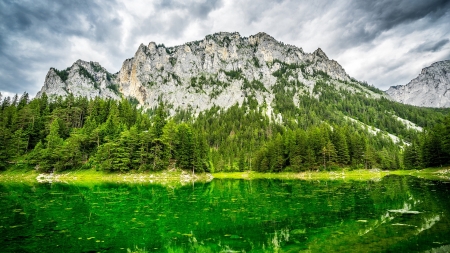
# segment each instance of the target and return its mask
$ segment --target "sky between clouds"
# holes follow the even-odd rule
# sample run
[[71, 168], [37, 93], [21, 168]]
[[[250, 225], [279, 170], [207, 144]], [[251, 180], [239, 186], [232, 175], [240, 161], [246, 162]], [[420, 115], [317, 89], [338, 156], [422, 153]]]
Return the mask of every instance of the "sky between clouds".
[[41, 88], [49, 68], [65, 69], [79, 59], [98, 62], [112, 73], [119, 71], [124, 60], [132, 57], [140, 44], [154, 41], [158, 44], [163, 43], [167, 46], [176, 46], [190, 41], [203, 39], [207, 35], [222, 31], [237, 32], [246, 37], [264, 31], [279, 41], [300, 47], [306, 52], [312, 52], [319, 47], [332, 59], [338, 61], [351, 76], [385, 90], [390, 86], [406, 84], [420, 73], [421, 69], [437, 61], [450, 59], [450, 0], [386, 0], [376, 1], [354, 0], [314, 0], [259, 0], [246, 1], [234, 0], [171, 0], [167, 1], [77, 0], [40, 1], [28, 0], [0, 0], [0, 92], [4, 95], [21, 94], [25, 91], [34, 96]]

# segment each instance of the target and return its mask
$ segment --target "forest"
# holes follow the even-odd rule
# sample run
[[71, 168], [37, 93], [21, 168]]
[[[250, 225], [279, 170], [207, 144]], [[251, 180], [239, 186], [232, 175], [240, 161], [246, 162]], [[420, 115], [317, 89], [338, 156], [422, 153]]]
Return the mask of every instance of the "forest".
[[[360, 169], [378, 168], [388, 170], [413, 169], [450, 164], [450, 119], [447, 110], [414, 107], [393, 102], [384, 98], [374, 99], [358, 93], [352, 94], [342, 89], [337, 92], [327, 82], [317, 81], [313, 94], [320, 94], [320, 99], [304, 94], [299, 97], [299, 106], [294, 105], [292, 94], [301, 84], [287, 84], [287, 80], [281, 77], [273, 88], [275, 96], [273, 106], [275, 118], [267, 116], [267, 105], [259, 106], [251, 91], [241, 105], [237, 104], [227, 109], [214, 107], [195, 116], [190, 110], [177, 110], [175, 115], [169, 116], [168, 111], [169, 106], [161, 102], [148, 110], [139, 109], [131, 98], [118, 101], [98, 98], [91, 100], [74, 96], [50, 98], [45, 94], [38, 98], [30, 99], [28, 95], [1, 98], [0, 119], [0, 169], [4, 170], [10, 167], [23, 166], [43, 172], [50, 172], [92, 168], [103, 171], [159, 171], [174, 167], [197, 172], [244, 171], [248, 170], [264, 172], [323, 170], [334, 170], [339, 168]], [[394, 119], [394, 115], [407, 119], [425, 128], [422, 132], [407, 128], [400, 122]], [[402, 141], [395, 143], [382, 132], [388, 132], [400, 137]], [[285, 85], [291, 85], [295, 90], [284, 89]], [[371, 127], [380, 129], [376, 134]], [[257, 85], [247, 81], [247, 86]]]

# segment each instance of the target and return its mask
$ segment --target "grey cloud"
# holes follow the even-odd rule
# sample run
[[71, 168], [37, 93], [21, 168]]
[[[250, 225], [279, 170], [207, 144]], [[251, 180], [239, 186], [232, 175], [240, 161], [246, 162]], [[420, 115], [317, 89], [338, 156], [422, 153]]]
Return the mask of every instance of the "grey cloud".
[[[164, 0], [155, 4], [154, 7], [157, 11], [159, 15], [152, 15], [145, 19], [135, 26], [132, 32], [135, 36], [143, 34], [160, 34], [170, 38], [178, 37], [183, 33], [190, 23], [199, 20], [205, 19], [209, 14], [211, 12], [218, 8], [220, 8], [222, 4], [222, 0], [205, 0], [202, 2], [178, 1], [174, 0], [164, 1]], [[172, 15], [170, 20], [163, 20], [162, 14], [166, 14], [171, 13]], [[178, 14], [177, 11], [181, 11], [182, 14]], [[135, 38], [132, 35], [130, 39]]]
[[[97, 26], [105, 26], [118, 23], [120, 21], [116, 18], [109, 18], [108, 13], [115, 7], [115, 3], [111, 1], [100, 5], [93, 1], [86, 1], [80, 0], [78, 1], [55, 1], [51, 2], [43, 1], [21, 1], [19, 5], [17, 2], [5, 1], [1, 3], [1, 14], [2, 28], [10, 32], [15, 32], [21, 34], [25, 34], [29, 38], [37, 38], [47, 32], [53, 35], [64, 36], [72, 35], [81, 36], [94, 36], [101, 39], [101, 34], [105, 32], [100, 29], [96, 29]], [[85, 21], [92, 25], [88, 30], [81, 24]]]
[[[334, 36], [330, 50], [341, 50], [365, 43], [370, 43], [381, 34], [394, 28], [403, 25], [425, 18], [431, 24], [449, 12], [450, 6], [450, 0], [431, 0], [427, 1], [415, 0], [399, 0], [395, 1], [389, 0], [374, 1], [344, 0], [331, 1], [323, 0], [317, 0], [313, 2], [304, 0], [296, 1], [292, 0], [278, 1], [263, 0], [261, 1], [237, 1], [233, 3], [235, 8], [243, 13], [242, 19], [246, 27], [251, 25], [265, 22], [266, 27], [273, 36], [280, 37], [302, 38], [302, 33], [310, 28], [312, 24], [316, 26], [318, 32], [325, 32], [324, 37]], [[283, 9], [277, 12], [273, 10], [283, 5]], [[274, 20], [270, 24], [266, 20]]]
[[203, 19], [208, 16], [209, 13], [215, 9], [219, 8], [222, 4], [222, 0], [204, 0], [201, 2], [195, 2], [187, 1], [179, 0], [181, 1], [173, 0], [163, 0], [155, 4], [155, 8], [162, 11], [167, 10], [186, 10], [190, 15], [192, 17]]
[[[335, 31], [341, 31], [338, 43], [334, 45], [340, 49], [344, 49], [364, 43], [370, 43], [381, 34], [401, 25], [405, 25], [423, 18], [427, 18], [429, 25], [424, 28], [429, 29], [432, 23], [446, 14], [450, 8], [450, 1], [444, 0], [431, 0], [427, 1], [413, 0], [405, 0], [393, 1], [389, 0], [377, 1], [350, 1], [343, 5], [340, 14], [343, 18], [338, 20], [334, 25]], [[416, 27], [404, 32], [407, 33], [417, 29], [424, 29], [420, 27]]]
[[369, 20], [376, 23], [381, 30], [389, 29], [395, 26], [403, 23], [413, 21], [428, 16], [434, 18], [438, 18], [444, 14], [448, 9], [450, 2], [446, 0], [430, 0], [426, 1], [418, 0], [401, 0], [397, 1], [383, 0], [381, 1], [355, 1], [351, 6], [355, 7], [357, 10], [361, 10], [365, 13], [370, 13]]
[[[70, 47], [69, 37], [74, 36], [88, 39], [95, 43], [99, 43], [115, 39], [118, 35], [118, 31], [113, 27], [121, 25], [121, 20], [111, 14], [116, 7], [116, 3], [112, 1], [101, 3], [94, 1], [81, 0], [75, 1], [15, 1], [5, 0], [0, 2], [0, 90], [16, 93], [20, 93], [26, 90], [31, 94], [37, 90], [36, 83], [43, 81], [46, 71], [50, 67], [66, 61]], [[36, 80], [36, 72], [41, 74], [40, 80]], [[110, 52], [115, 50], [111, 47]]]
[[448, 39], [443, 39], [437, 42], [427, 42], [422, 44], [413, 50], [411, 51], [414, 52], [436, 52], [440, 50], [446, 45], [450, 42], [450, 40]]

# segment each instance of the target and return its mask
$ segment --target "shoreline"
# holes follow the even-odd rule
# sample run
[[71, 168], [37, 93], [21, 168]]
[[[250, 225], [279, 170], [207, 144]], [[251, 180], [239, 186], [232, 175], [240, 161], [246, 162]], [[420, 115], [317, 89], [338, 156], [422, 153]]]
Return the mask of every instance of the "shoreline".
[[182, 170], [169, 170], [157, 172], [129, 172], [125, 173], [96, 171], [91, 169], [89, 170], [77, 170], [65, 172], [53, 173], [39, 173], [33, 170], [11, 169], [0, 172], [0, 184], [5, 183], [77, 183], [85, 184], [106, 183], [140, 183], [144, 184], [183, 185], [199, 182], [209, 182], [215, 179], [241, 179], [245, 180], [264, 179], [297, 180], [339, 180], [346, 181], [350, 180], [363, 181], [370, 180], [375, 181], [380, 180], [385, 176], [391, 175], [408, 176], [414, 176], [419, 178], [450, 181], [450, 167], [444, 167], [442, 168], [430, 168], [419, 170], [405, 170], [385, 171], [373, 169], [371, 170], [348, 170], [344, 169], [335, 171], [321, 171], [266, 173], [256, 172], [252, 171], [240, 172], [197, 173], [193, 174]]

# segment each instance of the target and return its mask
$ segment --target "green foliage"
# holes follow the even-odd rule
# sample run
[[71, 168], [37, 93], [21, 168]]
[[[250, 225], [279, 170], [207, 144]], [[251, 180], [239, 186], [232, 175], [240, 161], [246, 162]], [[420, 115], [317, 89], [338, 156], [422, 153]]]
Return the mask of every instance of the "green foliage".
[[135, 106], [139, 105], [139, 101], [134, 97], [129, 97], [127, 98], [131, 105]]
[[112, 78], [113, 80], [116, 76], [116, 74], [112, 74], [108, 72], [106, 72], [106, 76], [108, 81], [112, 81]]
[[162, 103], [161, 102], [156, 110], [152, 120], [153, 120], [153, 131], [157, 139], [161, 137], [163, 133], [163, 129], [166, 124], [167, 120], [166, 122], [167, 115], [165, 111], [164, 104]]
[[[445, 117], [449, 110], [421, 108], [396, 103], [384, 98], [376, 99], [367, 96], [362, 84], [351, 82], [347, 83], [356, 90], [337, 89], [326, 73], [315, 72], [315, 84], [310, 95], [308, 87], [299, 82], [295, 69], [305, 67], [273, 61], [281, 67], [273, 74], [278, 78], [269, 92], [259, 80], [249, 81], [243, 77], [241, 70], [223, 72], [232, 79], [241, 79], [244, 97], [241, 105], [237, 104], [227, 109], [215, 107], [202, 112], [195, 118], [192, 108], [183, 109], [175, 108], [176, 114], [170, 119], [167, 114], [168, 105], [161, 103], [145, 113], [137, 108], [138, 102], [136, 98], [130, 98], [119, 101], [69, 97], [50, 100], [45, 94], [30, 101], [27, 94], [2, 99], [0, 109], [0, 141], [3, 148], [0, 152], [0, 169], [5, 169], [20, 160], [37, 167], [40, 171], [59, 171], [92, 166], [103, 171], [157, 171], [173, 166], [196, 172], [207, 171], [240, 171], [253, 170], [265, 172], [320, 170], [332, 170], [340, 167], [393, 169], [448, 165], [450, 150], [450, 120]], [[216, 98], [229, 87], [230, 83], [218, 81], [217, 76], [204, 74], [191, 78], [191, 86], [198, 92], [205, 92], [206, 88], [211, 89], [211, 99]], [[397, 116], [409, 120], [427, 129], [423, 134], [404, 126]], [[386, 137], [385, 133], [391, 133], [412, 144], [403, 148]], [[257, 97], [267, 92], [273, 93], [271, 104], [258, 105]], [[380, 133], [372, 134], [365, 126], [372, 126], [380, 129]], [[173, 80], [180, 80], [176, 75], [172, 75]]]
[[260, 91], [267, 92], [267, 90], [264, 85], [261, 81], [255, 79], [251, 81], [251, 82], [244, 78], [243, 89], [248, 90]]
[[112, 85], [107, 85], [109, 86], [105, 87], [113, 91], [114, 93], [118, 95], [120, 94], [119, 90], [119, 86], [116, 84], [110, 84]]
[[242, 79], [244, 78], [242, 74], [242, 70], [240, 69], [236, 70], [232, 70], [228, 71], [222, 70], [226, 76], [230, 77], [232, 79]]
[[284, 77], [286, 77], [286, 73], [287, 74], [293, 70], [298, 69], [300, 66], [298, 64], [292, 63], [294, 64], [289, 64], [282, 62], [278, 60], [274, 60], [272, 64], [273, 64], [277, 63], [280, 64], [280, 68], [276, 71], [272, 73], [272, 75], [279, 78]]
[[176, 148], [175, 152], [178, 166], [184, 169], [193, 169], [193, 153], [192, 151], [194, 147], [193, 141], [193, 136], [191, 128], [187, 124], [183, 123], [178, 126], [176, 138], [175, 142], [176, 144]]
[[94, 82], [95, 82], [95, 78], [84, 68], [85, 67], [79, 66], [79, 73], [80, 75], [85, 77], [89, 79]]
[[156, 85], [156, 82], [152, 81], [148, 81], [150, 82], [147, 82], [148, 87], [152, 87]]
[[94, 76], [91, 75], [84, 67], [80, 66], [79, 67], [79, 73], [80, 75], [85, 77], [92, 81], [94, 85], [94, 87], [98, 89], [98, 84], [95, 79]]
[[358, 80], [352, 78], [351, 80], [354, 82], [355, 82], [368, 89], [375, 93], [379, 94], [383, 94], [385, 93], [372, 85], [370, 85], [365, 81], [361, 81], [363, 82], [357, 81]]
[[176, 63], [177, 61], [177, 58], [175, 57], [171, 57], [170, 56], [169, 61], [173, 67]]
[[64, 82], [68, 79], [69, 73], [70, 68], [64, 69], [66, 70], [60, 70], [62, 71], [55, 69], [57, 68], [52, 68], [55, 72], [62, 80]]
[[414, 169], [428, 167], [438, 167], [450, 164], [450, 115], [448, 115], [443, 122], [424, 132], [414, 139], [411, 145], [407, 146], [404, 151], [404, 163], [407, 168]]
[[261, 66], [260, 62], [259, 62], [258, 58], [254, 57], [253, 56], [252, 61], [253, 65], [257, 68], [260, 68]]
[[94, 71], [95, 72], [103, 72], [103, 68], [98, 64], [96, 64], [92, 62], [90, 62], [90, 65]]

